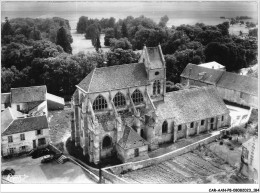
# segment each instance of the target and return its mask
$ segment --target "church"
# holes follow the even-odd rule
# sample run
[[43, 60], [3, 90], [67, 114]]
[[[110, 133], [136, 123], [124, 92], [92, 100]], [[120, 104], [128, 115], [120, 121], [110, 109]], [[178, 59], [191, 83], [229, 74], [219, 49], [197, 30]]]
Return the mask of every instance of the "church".
[[231, 121], [228, 109], [214, 87], [195, 87], [177, 91], [166, 93], [166, 66], [163, 54], [160, 45], [156, 47], [148, 47], [144, 46], [138, 63], [119, 65], [94, 69], [76, 86], [76, 90], [73, 95], [71, 103], [73, 111], [71, 115], [71, 137], [76, 146], [81, 146], [83, 150], [83, 154], [89, 156], [89, 161], [98, 164], [101, 159], [113, 156], [117, 156], [123, 163], [126, 162], [136, 161], [149, 158], [148, 152], [159, 148], [159, 144], [170, 143], [174, 143], [180, 139], [230, 126]]

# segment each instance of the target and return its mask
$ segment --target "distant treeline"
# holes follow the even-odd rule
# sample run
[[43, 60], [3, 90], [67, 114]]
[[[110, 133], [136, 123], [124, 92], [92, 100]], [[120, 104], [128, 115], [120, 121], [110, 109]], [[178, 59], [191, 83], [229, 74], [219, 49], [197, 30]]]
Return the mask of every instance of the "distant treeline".
[[[186, 25], [167, 27], [168, 17], [164, 15], [157, 24], [151, 19], [144, 16], [136, 17], [129, 16], [124, 19], [116, 21], [112, 18], [98, 20], [81, 17], [77, 27], [83, 33], [87, 36], [86, 31], [89, 31], [92, 41], [96, 47], [97, 52], [89, 53], [79, 53], [72, 56], [70, 45], [72, 41], [69, 29], [70, 29], [68, 21], [61, 18], [41, 19], [20, 18], [8, 21], [8, 19], [1, 25], [2, 39], [1, 61], [2, 65], [1, 74], [1, 92], [9, 92], [11, 87], [15, 87], [41, 85], [47, 85], [48, 92], [61, 96], [74, 94], [75, 87], [90, 71], [96, 67], [108, 66], [125, 64], [137, 62], [140, 55], [132, 51], [142, 49], [144, 45], [152, 47], [160, 44], [165, 56], [167, 72], [167, 81], [178, 83], [180, 80], [179, 76], [188, 63], [198, 64], [214, 60], [225, 66], [228, 71], [232, 71], [247, 67], [252, 64], [257, 63], [257, 46], [256, 39], [250, 37], [242, 39], [238, 37], [229, 34], [229, 21], [215, 26], [198, 23], [194, 25]], [[110, 51], [106, 53], [102, 52], [98, 45], [98, 39], [101, 32], [105, 32], [105, 44], [110, 47]], [[83, 27], [80, 24], [86, 22]]]

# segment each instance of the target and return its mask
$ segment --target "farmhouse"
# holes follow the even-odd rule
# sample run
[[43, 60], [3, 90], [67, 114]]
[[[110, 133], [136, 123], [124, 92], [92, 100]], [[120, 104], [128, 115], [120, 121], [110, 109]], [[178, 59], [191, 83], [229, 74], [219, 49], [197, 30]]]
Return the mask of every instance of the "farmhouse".
[[31, 117], [23, 118], [21, 113], [15, 110], [10, 110], [12, 109], [8, 108], [2, 112], [1, 117], [1, 152], [3, 157], [7, 156], [16, 155], [21, 153], [28, 152], [35, 148], [40, 147], [44, 147], [50, 142], [49, 133], [48, 123], [46, 115], [40, 116]]
[[90, 73], [78, 84], [72, 98], [72, 106], [73, 112], [71, 116], [71, 136], [76, 146], [81, 146], [85, 155], [88, 155], [90, 162], [98, 163], [102, 159], [107, 157], [116, 155], [123, 162], [133, 161], [143, 159], [147, 156], [147, 152], [158, 148], [160, 144], [167, 142], [175, 143], [179, 138], [186, 138], [192, 135], [197, 135], [203, 132], [207, 132], [228, 126], [230, 125], [230, 119], [229, 112], [223, 101], [219, 96], [215, 88], [211, 87], [196, 88], [192, 89], [166, 93], [166, 71], [165, 62], [160, 45], [157, 47], [148, 47], [144, 46], [141, 57], [138, 63], [121, 65], [101, 68], [96, 68]]
[[216, 86], [220, 96], [225, 100], [234, 103], [245, 106], [253, 107], [258, 109], [258, 89], [257, 78], [241, 75], [220, 70], [213, 69], [207, 68], [197, 65], [192, 64], [188, 64], [184, 70], [181, 75], [181, 83], [186, 85], [189, 81], [189, 85], [204, 86], [212, 85]]

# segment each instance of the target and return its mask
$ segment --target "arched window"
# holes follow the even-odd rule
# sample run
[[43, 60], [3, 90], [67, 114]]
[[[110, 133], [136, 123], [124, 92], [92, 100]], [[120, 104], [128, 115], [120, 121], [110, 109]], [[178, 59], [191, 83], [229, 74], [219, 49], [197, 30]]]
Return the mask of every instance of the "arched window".
[[93, 110], [100, 110], [108, 108], [107, 107], [107, 102], [103, 96], [101, 95], [99, 95], [95, 100], [93, 104]]
[[124, 95], [120, 92], [118, 92], [115, 96], [113, 100], [114, 103], [116, 107], [126, 106], [124, 105], [126, 105], [126, 101]]
[[167, 121], [164, 121], [162, 127], [162, 133], [167, 133], [168, 128], [168, 124]]
[[137, 89], [132, 93], [131, 97], [133, 101], [135, 104], [139, 104], [139, 103], [143, 102], [143, 96], [141, 92]]
[[153, 95], [160, 94], [161, 84], [160, 86], [160, 81], [159, 80], [155, 80], [153, 84]]
[[105, 136], [103, 139], [102, 146], [102, 148], [108, 148], [112, 146], [112, 141], [110, 137], [109, 136]]

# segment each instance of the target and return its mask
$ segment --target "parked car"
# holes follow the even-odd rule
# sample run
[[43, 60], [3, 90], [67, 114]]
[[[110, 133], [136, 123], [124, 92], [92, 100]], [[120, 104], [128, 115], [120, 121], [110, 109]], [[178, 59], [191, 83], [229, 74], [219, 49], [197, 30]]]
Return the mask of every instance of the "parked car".
[[6, 176], [10, 174], [13, 175], [15, 175], [15, 170], [11, 168], [7, 168], [3, 170], [2, 169], [1, 174], [2, 176]]
[[41, 161], [41, 163], [46, 163], [50, 162], [54, 159], [54, 155], [47, 155], [43, 156], [43, 159]]

